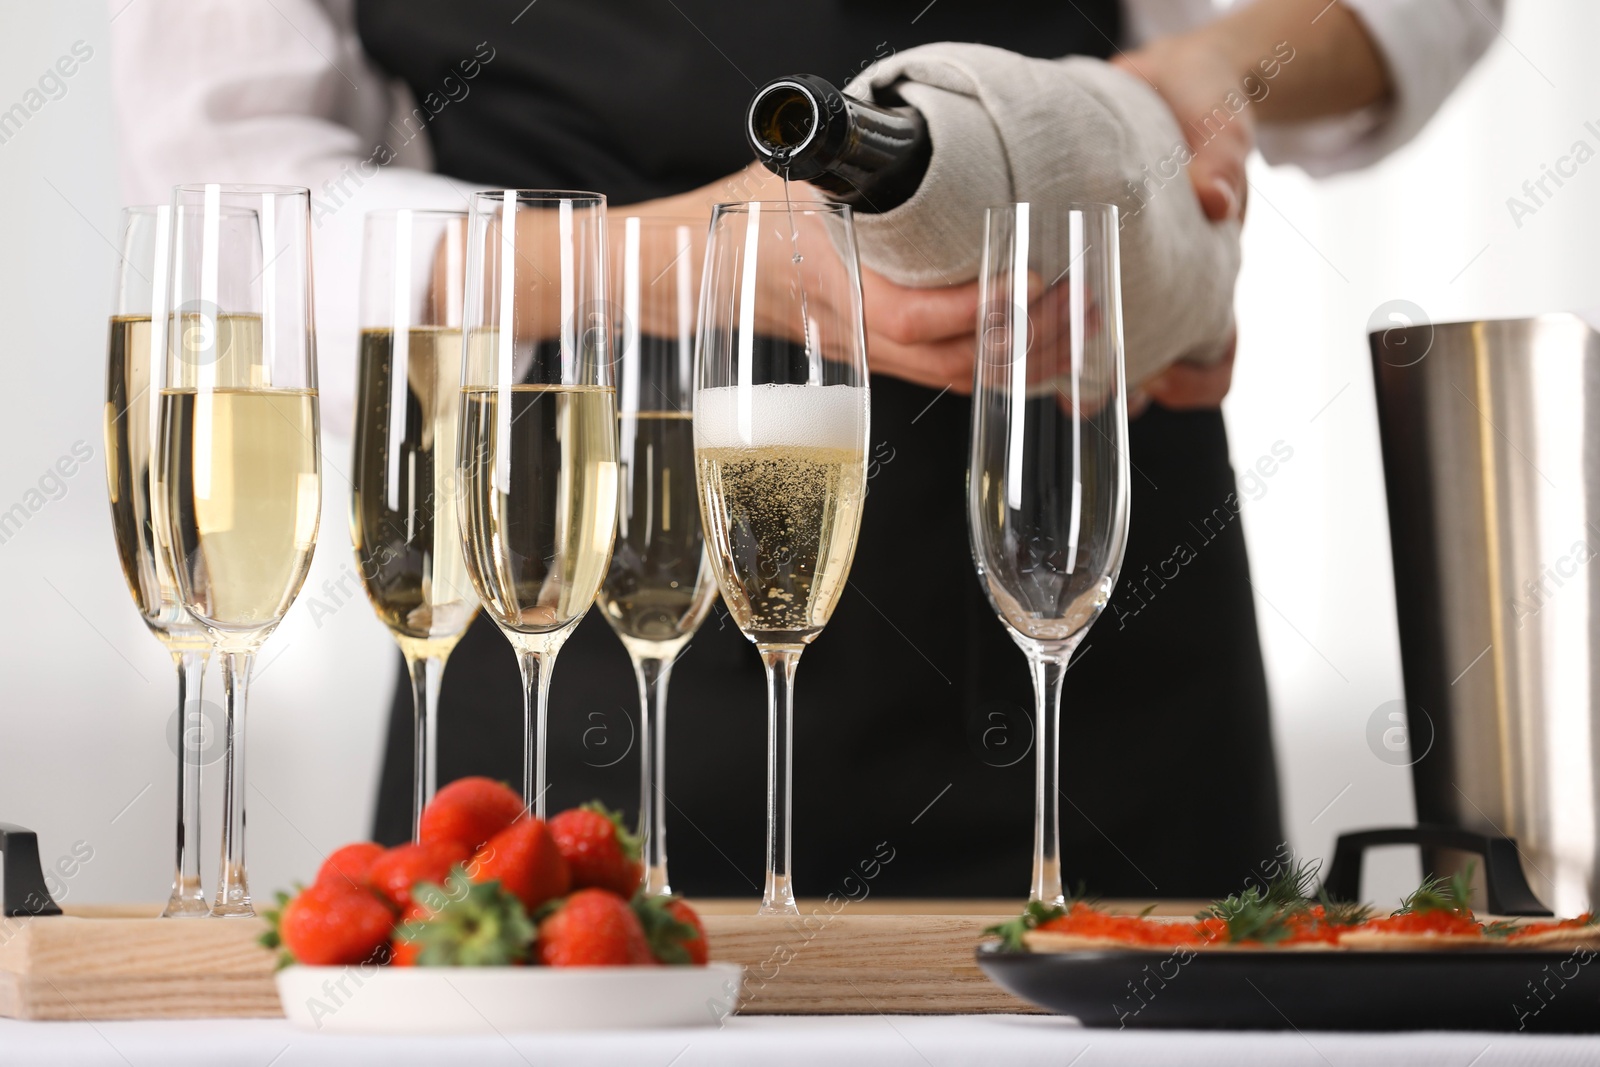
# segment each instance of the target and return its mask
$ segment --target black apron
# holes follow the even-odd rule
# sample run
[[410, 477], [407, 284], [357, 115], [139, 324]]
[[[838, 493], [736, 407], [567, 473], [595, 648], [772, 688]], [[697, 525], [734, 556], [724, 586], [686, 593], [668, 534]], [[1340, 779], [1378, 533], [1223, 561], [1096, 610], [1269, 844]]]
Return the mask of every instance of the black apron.
[[[798, 668], [794, 752], [794, 876], [801, 895], [860, 894], [843, 880], [889, 854], [870, 888], [881, 895], [1021, 896], [1030, 872], [1033, 810], [1032, 695], [1027, 664], [986, 601], [972, 568], [965, 523], [965, 472], [971, 403], [965, 398], [873, 375], [869, 495], [849, 586], [824, 632]], [[732, 173], [750, 161], [740, 128], [743, 109], [756, 85], [786, 73], [809, 71], [841, 84], [887, 51], [940, 40], [976, 41], [1035, 56], [1108, 55], [1120, 33], [1120, 12], [1111, 0], [1035, 3], [1012, 0], [842, 0], [801, 5], [702, 0], [362, 0], [357, 11], [365, 50], [436, 111], [427, 126], [439, 172], [487, 186], [595, 189], [617, 206], [688, 190]], [[1105, 895], [1205, 897], [1234, 891], [1282, 841], [1264, 677], [1221, 413], [1173, 413], [1154, 407], [1131, 425], [1132, 521], [1126, 563], [1111, 607], [1090, 632], [1066, 678], [1061, 756], [1063, 877]], [[673, 887], [697, 896], [759, 896], [764, 844], [765, 680], [758, 656], [719, 603], [674, 669], [668, 712], [668, 837]], [[593, 798], [635, 812], [637, 695], [628, 656], [598, 612], [591, 612], [558, 655], [550, 697], [548, 762], [552, 811]], [[511, 647], [481, 614], [447, 664], [440, 713], [440, 781], [474, 773], [521, 781], [521, 685]], [[412, 698], [405, 681], [397, 687], [380, 789], [376, 838], [393, 843], [409, 833]]]

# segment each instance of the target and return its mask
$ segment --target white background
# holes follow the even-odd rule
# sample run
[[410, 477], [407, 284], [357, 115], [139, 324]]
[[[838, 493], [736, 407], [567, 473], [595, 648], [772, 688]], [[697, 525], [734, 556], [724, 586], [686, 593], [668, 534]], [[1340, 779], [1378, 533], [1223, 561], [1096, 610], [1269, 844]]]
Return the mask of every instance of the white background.
[[[1382, 763], [1367, 747], [1366, 724], [1375, 707], [1401, 695], [1383, 489], [1365, 337], [1367, 317], [1387, 299], [1408, 298], [1437, 321], [1598, 306], [1595, 238], [1600, 217], [1600, 162], [1591, 162], [1518, 229], [1504, 202], [1581, 138], [1600, 148], [1583, 123], [1600, 119], [1600, 8], [1574, 0], [1513, 3], [1503, 38], [1430, 128], [1413, 144], [1369, 172], [1317, 183], [1292, 170], [1255, 167], [1238, 304], [1243, 330], [1237, 384], [1227, 406], [1236, 468], [1252, 465], [1280, 440], [1294, 451], [1245, 508], [1291, 840], [1302, 853], [1325, 855], [1339, 830], [1412, 819], [1408, 771]], [[65, 886], [69, 901], [159, 899], [170, 876], [172, 759], [161, 729], [171, 713], [173, 678], [164, 653], [138, 620], [116, 564], [102, 474], [105, 319], [111, 287], [117, 207], [106, 12], [99, 2], [37, 4], [0, 0], [0, 111], [13, 105], [78, 40], [95, 49], [60, 99], [52, 100], [0, 149], [0, 355], [4, 360], [0, 512], [12, 506], [79, 440], [95, 455], [0, 551], [0, 817], [40, 830], [46, 862], [83, 840], [94, 856]], [[350, 570], [343, 481], [329, 474], [321, 543], [306, 591], [265, 651], [251, 709], [250, 867], [258, 894], [312, 874], [321, 853], [367, 832], [392, 669], [392, 645], [361, 599], [315, 620], [308, 599]], [[1415, 875], [1414, 862], [1392, 858], [1377, 868], [1368, 893], [1387, 897]], [[347, 466], [349, 442], [325, 440], [329, 460]]]

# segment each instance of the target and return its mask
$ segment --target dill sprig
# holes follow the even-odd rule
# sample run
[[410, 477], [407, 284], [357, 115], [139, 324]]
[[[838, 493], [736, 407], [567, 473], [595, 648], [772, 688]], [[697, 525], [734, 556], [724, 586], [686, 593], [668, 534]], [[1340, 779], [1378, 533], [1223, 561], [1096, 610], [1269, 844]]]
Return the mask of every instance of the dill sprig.
[[1318, 891], [1318, 901], [1322, 908], [1321, 923], [1328, 926], [1345, 927], [1359, 926], [1368, 921], [1373, 915], [1373, 910], [1370, 905], [1358, 902], [1331, 900], [1325, 888]]
[[997, 936], [1000, 940], [1001, 950], [1009, 952], [1019, 952], [1027, 950], [1023, 938], [1026, 933], [1035, 929], [1041, 924], [1065, 915], [1067, 909], [1031, 900], [1019, 917], [985, 929], [983, 934]]
[[1471, 886], [1475, 863], [1470, 862], [1447, 880], [1430, 875], [1425, 878], [1417, 890], [1404, 899], [1395, 915], [1416, 914], [1439, 911], [1470, 917]]
[[998, 937], [1002, 951], [1013, 952], [1027, 951], [1023, 938], [1025, 934], [1043, 924], [1066, 915], [1075, 904], [1093, 904], [1097, 898], [1091, 898], [1082, 882], [1066, 895], [1064, 906], [1049, 905], [1036, 901], [1030, 901], [1018, 918], [986, 928], [982, 933]]
[[1292, 865], [1282, 869], [1263, 886], [1255, 885], [1215, 902], [1196, 916], [1199, 921], [1218, 919], [1224, 923], [1223, 934], [1227, 942], [1254, 941], [1272, 943], [1288, 938], [1292, 933], [1291, 921], [1309, 910], [1311, 889], [1315, 882], [1319, 864], [1314, 861], [1297, 861]]

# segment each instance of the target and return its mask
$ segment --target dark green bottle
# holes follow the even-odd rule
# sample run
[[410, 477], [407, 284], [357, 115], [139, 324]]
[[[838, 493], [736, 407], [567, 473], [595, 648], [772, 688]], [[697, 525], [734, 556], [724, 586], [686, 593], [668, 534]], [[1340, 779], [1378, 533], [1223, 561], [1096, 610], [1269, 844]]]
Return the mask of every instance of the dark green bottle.
[[888, 211], [909, 199], [923, 180], [931, 155], [931, 142], [923, 115], [910, 105], [886, 106], [847, 96], [829, 82], [815, 75], [803, 74], [778, 78], [761, 87], [752, 98], [746, 113], [746, 136], [758, 160], [775, 173], [792, 180], [809, 182], [833, 200], [867, 213]]

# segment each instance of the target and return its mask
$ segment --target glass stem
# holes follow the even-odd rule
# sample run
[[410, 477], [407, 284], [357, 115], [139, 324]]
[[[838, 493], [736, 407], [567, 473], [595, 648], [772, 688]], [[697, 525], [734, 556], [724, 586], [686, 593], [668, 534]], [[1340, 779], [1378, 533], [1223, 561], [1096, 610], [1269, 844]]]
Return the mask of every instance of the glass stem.
[[200, 869], [201, 813], [201, 770], [206, 730], [201, 694], [208, 653], [202, 649], [172, 653], [178, 682], [176, 845], [174, 882], [163, 917], [195, 917], [209, 914], [210, 909], [205, 900]]
[[546, 794], [548, 786], [546, 775], [548, 689], [550, 672], [547, 652], [521, 651], [519, 658], [524, 690], [525, 733], [523, 795], [525, 807], [541, 820], [546, 818]]
[[1034, 650], [1028, 655], [1032, 666], [1036, 701], [1036, 806], [1034, 836], [1034, 859], [1030, 901], [1059, 906], [1064, 903], [1060, 864], [1059, 787], [1060, 702], [1064, 675], [1070, 655]]
[[412, 841], [420, 841], [420, 824], [423, 808], [435, 793], [437, 786], [437, 706], [444, 665], [443, 657], [406, 655], [413, 690], [414, 710], [413, 825]]
[[640, 802], [638, 827], [646, 869], [644, 887], [645, 895], [658, 896], [672, 895], [668, 878], [664, 804], [657, 799], [664, 799], [665, 763], [665, 715], [672, 660], [658, 658], [639, 658], [634, 661], [640, 696]]
[[225, 690], [224, 811], [221, 870], [212, 914], [216, 916], [237, 917], [254, 915], [246, 876], [245, 845], [246, 819], [245, 815], [246, 785], [245, 759], [246, 717], [249, 680], [254, 658], [252, 651], [222, 651], [222, 672]]
[[768, 684], [768, 763], [766, 879], [760, 915], [799, 915], [790, 879], [792, 794], [791, 785], [792, 755], [792, 718], [795, 674], [802, 648], [798, 646], [760, 647]]

